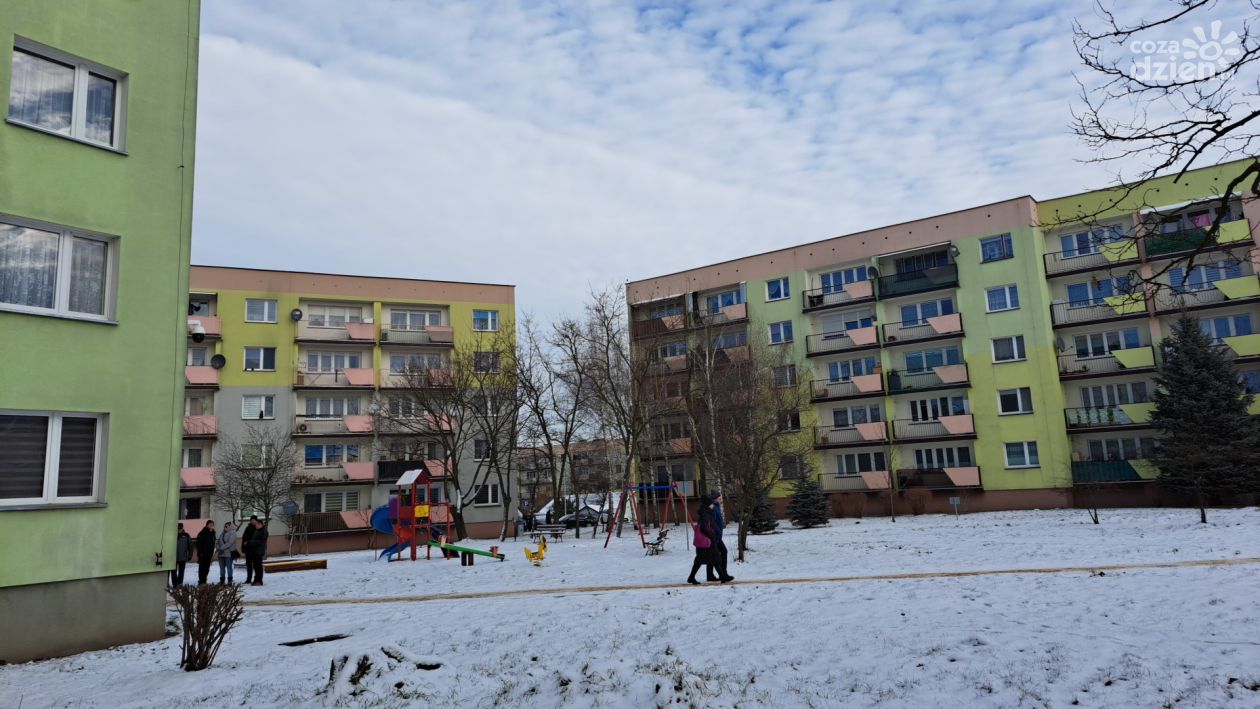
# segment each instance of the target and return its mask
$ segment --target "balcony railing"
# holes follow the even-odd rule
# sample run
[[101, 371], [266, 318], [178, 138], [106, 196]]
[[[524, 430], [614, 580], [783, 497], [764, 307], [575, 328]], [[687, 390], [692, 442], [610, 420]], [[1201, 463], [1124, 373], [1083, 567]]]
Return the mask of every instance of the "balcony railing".
[[875, 326], [845, 331], [816, 334], [807, 336], [806, 347], [807, 354], [811, 355], [871, 348], [879, 346], [878, 332]]
[[882, 276], [878, 278], [878, 298], [883, 299], [931, 291], [946, 288], [954, 288], [959, 285], [957, 267], [954, 263], [922, 270]]
[[976, 437], [972, 415], [968, 414], [960, 414], [928, 420], [899, 419], [894, 421], [894, 436], [897, 441], [932, 439], [946, 439], [951, 438], [968, 439]]
[[961, 314], [952, 314], [930, 317], [925, 319], [883, 324], [884, 344], [890, 346], [896, 344], [904, 344], [912, 342], [951, 337], [960, 337], [964, 335]]
[[1174, 232], [1148, 234], [1143, 239], [1147, 256], [1149, 258], [1198, 249], [1207, 241], [1207, 230], [1203, 228], [1193, 228]]
[[387, 369], [381, 370], [381, 387], [398, 389], [415, 388], [438, 388], [449, 387], [453, 385], [451, 369], [446, 368], [435, 368], [409, 372], [397, 372]]
[[382, 327], [380, 337], [381, 342], [387, 342], [391, 344], [406, 345], [431, 345], [440, 346], [453, 344], [454, 335], [452, 326], [428, 326], [421, 330], [408, 329], [397, 329]]
[[690, 369], [690, 359], [686, 354], [682, 354], [658, 359], [649, 363], [647, 367], [647, 374], [655, 376], [684, 373]]
[[692, 313], [692, 327], [717, 326], [746, 321], [748, 317], [746, 303], [738, 303], [726, 306], [716, 311], [703, 311]]
[[[1151, 346], [1132, 348], [1096, 356], [1083, 356], [1078, 353], [1063, 354], [1058, 357], [1060, 377], [1065, 378], [1095, 376], [1109, 374], [1123, 374], [1147, 371], [1154, 368], [1154, 352]], [[1135, 364], [1127, 365], [1119, 359], [1121, 355]], [[1124, 353], [1119, 356], [1115, 352]]]
[[295, 417], [294, 435], [318, 436], [368, 434], [373, 432], [373, 423], [372, 416], [355, 414], [338, 417], [307, 416], [301, 415]]
[[200, 315], [191, 315], [186, 319], [198, 322], [204, 331], [205, 338], [210, 339], [221, 338], [221, 324], [220, 317], [216, 316]]
[[840, 290], [833, 287], [821, 287], [803, 291], [803, 308], [805, 312], [868, 302], [874, 299], [874, 290], [872, 281], [860, 281], [847, 284]]
[[217, 436], [217, 418], [213, 415], [191, 415], [184, 417], [183, 424], [183, 435], [186, 437], [204, 437], [208, 438]]
[[676, 333], [680, 333], [686, 329], [686, 320], [682, 314], [678, 314], [644, 320], [632, 321], [632, 333], [635, 338], [639, 338], [670, 335]]
[[1209, 285], [1208, 287], [1196, 290], [1191, 290], [1179, 293], [1161, 289], [1155, 296], [1155, 307], [1158, 312], [1172, 312], [1191, 309], [1213, 304], [1225, 302], [1228, 298], [1223, 291]]
[[1073, 461], [1071, 465], [1073, 482], [1075, 484], [1109, 483], [1122, 482], [1142, 482], [1146, 480], [1137, 472], [1135, 466], [1129, 461], [1118, 460], [1114, 461]]
[[650, 441], [646, 447], [647, 457], [656, 458], [674, 458], [689, 457], [694, 454], [694, 445], [693, 440], [690, 436], [681, 438]]
[[886, 427], [883, 422], [870, 422], [847, 427], [814, 426], [814, 446], [819, 447], [848, 446], [870, 446], [881, 445], [887, 442]]
[[1144, 299], [1140, 294], [1115, 296], [1111, 299], [1116, 305], [1107, 302], [1101, 303], [1084, 302], [1080, 303], [1060, 302], [1053, 303], [1051, 308], [1052, 320], [1055, 325], [1065, 325], [1140, 316], [1146, 314]]
[[[1103, 407], [1078, 407], [1065, 409], [1065, 419], [1068, 430], [1108, 428], [1115, 427], [1137, 427], [1150, 425], [1144, 420], [1135, 420], [1124, 410], [1123, 405]], [[1151, 405], [1144, 403], [1129, 405], [1144, 408]]]
[[371, 322], [349, 322], [336, 326], [314, 326], [307, 317], [297, 322], [297, 340], [313, 340], [352, 343], [374, 343], [376, 339], [376, 325]]
[[973, 466], [958, 467], [914, 468], [900, 469], [896, 471], [899, 488], [904, 489], [916, 488], [921, 489], [943, 489], [981, 487], [980, 468]]
[[846, 381], [824, 379], [811, 381], [812, 399], [816, 401], [883, 395], [884, 391], [881, 375], [877, 374], [859, 376]]
[[347, 368], [329, 372], [314, 372], [302, 370], [295, 371], [295, 386], [313, 388], [371, 388], [375, 387], [374, 370], [367, 368]]
[[965, 363], [936, 366], [929, 371], [909, 373], [890, 371], [888, 377], [888, 391], [893, 394], [917, 391], [952, 388], [964, 388], [970, 386], [968, 369]]
[[[873, 489], [867, 483], [865, 477], [875, 475], [886, 477], [887, 473], [883, 471], [876, 471], [863, 475], [841, 475], [833, 473], [823, 473], [820, 480], [823, 491], [828, 492], [859, 491]], [[881, 489], [887, 489], [888, 485], [883, 485]]]

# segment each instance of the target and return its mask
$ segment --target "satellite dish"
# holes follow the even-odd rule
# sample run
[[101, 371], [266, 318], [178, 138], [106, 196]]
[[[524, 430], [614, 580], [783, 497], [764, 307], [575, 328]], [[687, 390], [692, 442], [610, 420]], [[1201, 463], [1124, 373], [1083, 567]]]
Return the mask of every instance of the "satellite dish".
[[1066, 344], [1064, 340], [1061, 336], [1056, 336], [1055, 343], [1056, 349], [1060, 352], [1066, 351]]
[[282, 506], [282, 510], [285, 515], [295, 515], [299, 513], [299, 508], [296, 502], [292, 500], [286, 500]]
[[291, 311], [290, 316], [293, 321], [300, 321], [303, 316], [302, 310], [296, 308]]
[[227, 361], [225, 356], [221, 354], [216, 354], [211, 358], [210, 362], [211, 366], [215, 369], [221, 369], [225, 366]]

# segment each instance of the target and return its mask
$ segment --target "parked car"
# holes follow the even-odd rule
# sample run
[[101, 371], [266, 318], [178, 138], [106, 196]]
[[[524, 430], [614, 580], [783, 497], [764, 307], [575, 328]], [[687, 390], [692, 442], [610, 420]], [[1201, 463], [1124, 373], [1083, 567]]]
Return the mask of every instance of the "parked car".
[[576, 513], [565, 515], [560, 518], [559, 523], [563, 524], [567, 527], [572, 528], [576, 526], [594, 526], [597, 522], [601, 524], [606, 524], [609, 516], [607, 512], [597, 512], [589, 508], [583, 508]]

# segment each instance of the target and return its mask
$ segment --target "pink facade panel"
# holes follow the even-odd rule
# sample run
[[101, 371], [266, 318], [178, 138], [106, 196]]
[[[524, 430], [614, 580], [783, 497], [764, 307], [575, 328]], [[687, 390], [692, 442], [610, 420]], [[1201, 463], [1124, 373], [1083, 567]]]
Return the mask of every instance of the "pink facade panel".
[[883, 386], [882, 381], [882, 376], [879, 374], [871, 374], [869, 375], [861, 375], [852, 377], [852, 382], [860, 392], [867, 393], [881, 391]]
[[342, 418], [348, 432], [355, 433], [370, 433], [373, 429], [373, 419], [371, 415], [347, 415]]
[[864, 281], [858, 281], [844, 285], [844, 291], [850, 295], [854, 299], [868, 298], [873, 296], [873, 282], [869, 280]]
[[949, 384], [956, 383], [962, 383], [968, 381], [968, 374], [966, 366], [961, 364], [955, 365], [946, 365], [934, 367], [933, 371], [943, 383]]
[[438, 326], [430, 325], [425, 328], [425, 332], [429, 335], [431, 341], [439, 343], [449, 343], [453, 342], [454, 336], [453, 326]]
[[873, 327], [865, 327], [846, 331], [846, 333], [857, 346], [877, 344], [877, 328]]
[[369, 368], [348, 368], [342, 370], [348, 384], [355, 386], [374, 386], [375, 382], [375, 377], [374, 370]]
[[211, 487], [215, 486], [214, 473], [213, 467], [186, 467], [180, 469], [180, 475], [181, 487], [186, 488], [192, 488]]
[[217, 419], [212, 415], [184, 416], [184, 431], [185, 435], [217, 435]]
[[962, 467], [960, 468], [943, 468], [944, 471], [954, 485], [961, 487], [976, 486], [980, 485], [979, 469], [975, 467]]
[[209, 366], [185, 366], [185, 372], [186, 384], [191, 385], [217, 385], [219, 382], [219, 373], [217, 369]]
[[340, 512], [341, 518], [348, 529], [367, 529], [370, 525], [369, 510], [356, 510], [354, 511], [344, 511]]
[[970, 434], [975, 432], [973, 418], [970, 414], [961, 415], [943, 416], [939, 418], [939, 423], [950, 433], [956, 435]]
[[886, 489], [890, 489], [890, 474], [886, 471], [872, 471], [870, 472], [862, 472], [861, 477], [867, 488], [874, 490]]
[[927, 322], [932, 329], [938, 334], [947, 334], [958, 333], [962, 331], [961, 315], [957, 313], [938, 316], [928, 318]]
[[376, 340], [376, 326], [372, 323], [346, 323], [345, 327], [350, 339], [355, 340]]
[[221, 336], [221, 322], [218, 316], [195, 315], [188, 317], [188, 320], [198, 322], [205, 331], [206, 336]]
[[376, 474], [375, 462], [348, 462], [341, 465], [348, 479], [371, 482], [375, 480]]
[[882, 441], [887, 439], [886, 426], [885, 422], [874, 422], [872, 423], [856, 423], [855, 427], [863, 440], [872, 441]]

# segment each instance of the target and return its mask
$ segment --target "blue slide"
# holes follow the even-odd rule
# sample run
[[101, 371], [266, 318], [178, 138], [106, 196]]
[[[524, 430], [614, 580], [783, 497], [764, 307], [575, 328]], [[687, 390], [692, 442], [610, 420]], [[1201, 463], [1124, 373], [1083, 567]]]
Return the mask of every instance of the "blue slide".
[[[394, 535], [394, 530], [391, 521], [391, 512], [390, 505], [384, 505], [374, 510], [370, 518], [370, 524], [376, 531], [387, 535]], [[407, 547], [401, 540], [386, 548], [378, 555], [378, 559], [399, 554]]]

